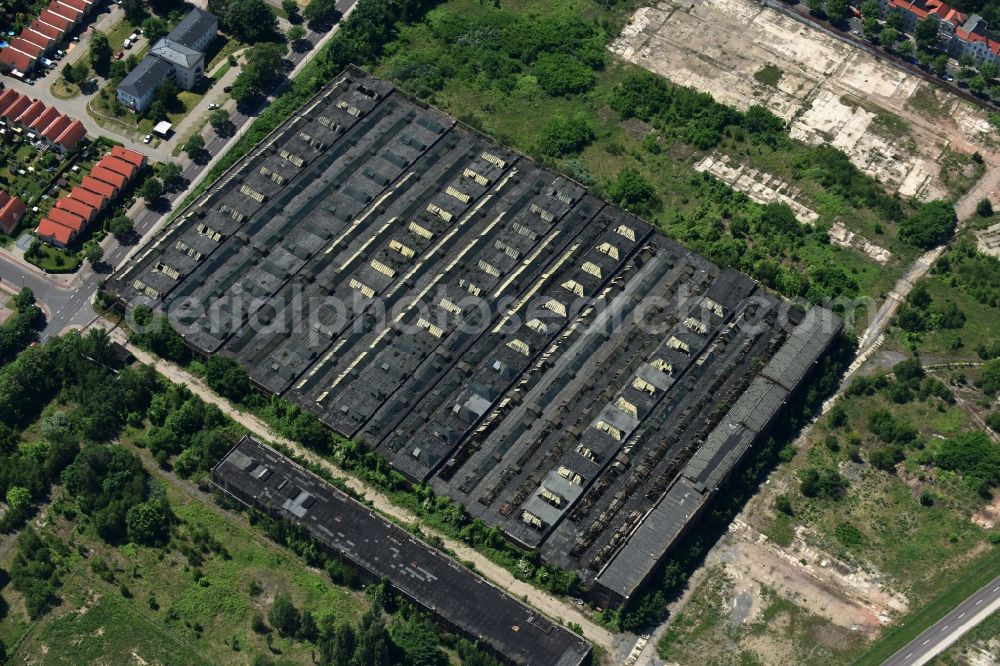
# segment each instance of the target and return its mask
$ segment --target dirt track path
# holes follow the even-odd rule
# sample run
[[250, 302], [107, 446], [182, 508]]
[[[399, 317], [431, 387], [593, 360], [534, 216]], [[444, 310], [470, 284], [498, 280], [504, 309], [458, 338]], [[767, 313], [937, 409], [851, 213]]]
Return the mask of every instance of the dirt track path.
[[[415, 515], [393, 504], [388, 497], [371, 489], [358, 479], [328, 460], [277, 434], [260, 418], [236, 408], [227, 400], [218, 395], [199, 379], [177, 366], [156, 357], [132, 345], [126, 345], [139, 361], [154, 368], [173, 383], [184, 385], [203, 400], [219, 407], [224, 413], [259, 437], [282, 444], [311, 462], [320, 465], [345, 480], [346, 484], [382, 513], [398, 521], [410, 524], [419, 524], [424, 532], [441, 538], [446, 548], [453, 552], [457, 559], [473, 563], [477, 572], [512, 595], [523, 600], [555, 620], [577, 623], [583, 628], [583, 636], [614, 656], [617, 643], [624, 643], [609, 631], [594, 622], [571, 604], [521, 581], [474, 549], [427, 526]], [[124, 335], [115, 330], [112, 337], [125, 344]]]

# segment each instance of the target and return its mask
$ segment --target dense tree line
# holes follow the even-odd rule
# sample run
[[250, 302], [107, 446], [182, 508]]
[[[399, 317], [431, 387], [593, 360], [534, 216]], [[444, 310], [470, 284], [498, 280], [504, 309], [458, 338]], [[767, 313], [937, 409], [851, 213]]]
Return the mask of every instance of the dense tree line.
[[509, 93], [526, 85], [532, 85], [545, 94], [559, 96], [586, 92], [594, 85], [594, 72], [603, 68], [607, 58], [603, 48], [609, 37], [596, 22], [589, 21], [575, 13], [557, 16], [520, 14], [509, 12], [487, 12], [470, 17], [453, 12], [439, 12], [427, 24], [438, 43], [449, 45], [446, 51], [433, 53], [407, 52], [394, 58], [388, 70], [388, 76], [420, 96], [429, 97], [443, 88], [446, 78], [458, 77], [478, 89]]
[[[1, 527], [9, 529], [19, 526], [30, 514], [33, 504], [47, 496], [49, 488], [75, 459], [81, 441], [98, 443], [110, 441], [129, 420], [140, 420], [156, 387], [155, 372], [145, 367], [129, 368], [118, 372], [113, 369], [114, 357], [106, 335], [99, 330], [85, 336], [73, 335], [52, 339], [42, 346], [28, 348], [0, 370], [0, 493], [15, 500], [13, 507], [5, 516]], [[19, 432], [39, 417], [46, 406], [55, 398], [71, 407], [48, 415], [42, 422], [43, 442], [21, 443]]]
[[0, 364], [6, 363], [13, 359], [24, 346], [34, 339], [36, 330], [44, 322], [44, 312], [36, 305], [34, 295], [30, 289], [24, 288], [11, 300], [15, 312], [0, 327]]
[[1000, 307], [1000, 260], [977, 251], [975, 239], [963, 236], [958, 239], [938, 261], [932, 271], [939, 275], [950, 285], [969, 295], [981, 304], [993, 307]]

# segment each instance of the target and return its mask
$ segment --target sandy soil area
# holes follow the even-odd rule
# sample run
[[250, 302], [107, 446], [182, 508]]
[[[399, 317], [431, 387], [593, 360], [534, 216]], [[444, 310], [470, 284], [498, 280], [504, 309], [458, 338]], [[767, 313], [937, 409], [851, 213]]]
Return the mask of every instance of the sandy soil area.
[[682, 4], [667, 1], [639, 9], [628, 26], [609, 47], [616, 55], [676, 82], [712, 94], [717, 100], [743, 109], [759, 103], [790, 123], [791, 136], [813, 144], [825, 142], [843, 150], [857, 166], [902, 195], [926, 199], [942, 198], [948, 193], [940, 178], [939, 160], [947, 150], [970, 154], [978, 150], [987, 162], [986, 178], [995, 181], [994, 169], [1000, 165], [990, 134], [994, 132], [983, 110], [877, 58], [782, 14], [747, 0], [695, 0]]

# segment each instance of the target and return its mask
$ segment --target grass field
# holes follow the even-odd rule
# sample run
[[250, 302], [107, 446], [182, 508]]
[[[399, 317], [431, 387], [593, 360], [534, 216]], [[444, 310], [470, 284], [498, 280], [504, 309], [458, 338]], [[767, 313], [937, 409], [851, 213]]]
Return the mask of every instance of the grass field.
[[[799, 494], [794, 480], [795, 491], [790, 492], [796, 515], [790, 518], [778, 512], [759, 517], [761, 530], [780, 544], [790, 542], [792, 525], [807, 525], [819, 535], [817, 545], [843, 560], [861, 563], [866, 569], [878, 571], [890, 588], [908, 595], [912, 608], [933, 598], [954, 581], [960, 569], [989, 550], [986, 531], [972, 523], [969, 516], [986, 502], [956, 475], [919, 462], [923, 443], [906, 449], [907, 458], [895, 475], [849, 460], [852, 435], [860, 439], [860, 458], [866, 462], [871, 451], [881, 446], [867, 430], [868, 416], [877, 409], [889, 409], [894, 415], [906, 418], [920, 433], [918, 441], [929, 442], [953, 436], [971, 427], [968, 416], [959, 407], [946, 405], [938, 399], [898, 405], [880, 395], [841, 398], [849, 419], [846, 428], [834, 430], [819, 426], [809, 433], [807, 447], [795, 458], [787, 474], [808, 466], [820, 468], [839, 467], [851, 484], [844, 498], [837, 500], [809, 499]], [[846, 542], [838, 527], [845, 523], [855, 526], [861, 537]], [[932, 506], [921, 504], [920, 497], [926, 489], [936, 498]], [[838, 450], [834, 452], [826, 442], [828, 435], [834, 437]]]
[[[253, 655], [269, 653], [265, 638], [251, 631], [250, 622], [255, 612], [265, 616], [276, 594], [287, 593], [298, 607], [312, 610], [320, 624], [329, 617], [356, 622], [367, 605], [361, 593], [333, 586], [324, 573], [310, 569], [296, 556], [202, 496], [192, 496], [193, 487], [165, 476], [150, 464], [150, 470], [166, 483], [168, 499], [182, 524], [165, 556], [160, 549], [128, 545], [118, 548], [107, 545], [87, 529], [79, 529], [61, 517], [51, 520], [44, 530], [76, 545], [87, 556], [76, 555], [70, 564], [60, 592], [64, 604], [30, 626], [14, 591], [3, 591], [12, 609], [0, 623], [0, 633], [9, 647], [21, 639], [14, 659], [30, 658], [42, 664], [125, 663], [202, 664], [249, 663]], [[176, 545], [190, 542], [190, 533], [201, 528], [223, 544], [230, 557], [209, 553], [198, 567], [192, 567]], [[273, 635], [273, 654], [283, 663], [309, 663], [309, 646]], [[103, 581], [93, 573], [92, 564], [101, 559], [114, 570], [114, 582]], [[128, 589], [128, 598], [122, 594], [121, 585]]]
[[[947, 591], [917, 611], [904, 618], [900, 624], [888, 632], [858, 659], [854, 662], [855, 666], [877, 666], [890, 657], [920, 633], [954, 608], [963, 600], [995, 577], [1000, 569], [1000, 550], [994, 549], [991, 553], [964, 569]], [[996, 614], [978, 629], [987, 631], [981, 635], [990, 638], [990, 627], [997, 628], [1000, 617]]]
[[[780, 663], [822, 666], [843, 661], [845, 655], [861, 647], [863, 639], [857, 634], [836, 626], [782, 598], [766, 587], [746, 587], [744, 580], [740, 586], [720, 567], [716, 566], [706, 572], [705, 579], [693, 590], [685, 608], [671, 619], [669, 628], [657, 645], [658, 655], [669, 663], [690, 664], [712, 663], [721, 666], [764, 666]], [[746, 618], [736, 607], [748, 602], [753, 597], [759, 598]]]

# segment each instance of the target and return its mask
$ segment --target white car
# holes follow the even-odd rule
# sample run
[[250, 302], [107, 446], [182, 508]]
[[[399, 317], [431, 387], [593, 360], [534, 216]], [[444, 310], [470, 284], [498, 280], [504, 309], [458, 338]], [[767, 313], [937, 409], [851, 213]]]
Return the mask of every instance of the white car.
[[123, 48], [126, 49], [130, 49], [132, 45], [131, 39], [126, 38], [123, 43]]
[[210, 110], [214, 110], [219, 108], [219, 105], [216, 103], [211, 103], [208, 105], [208, 109]]
[[152, 141], [152, 136], [148, 134], [144, 136], [143, 141], [144, 144], [148, 144]]

